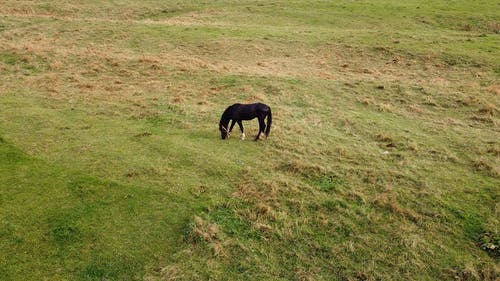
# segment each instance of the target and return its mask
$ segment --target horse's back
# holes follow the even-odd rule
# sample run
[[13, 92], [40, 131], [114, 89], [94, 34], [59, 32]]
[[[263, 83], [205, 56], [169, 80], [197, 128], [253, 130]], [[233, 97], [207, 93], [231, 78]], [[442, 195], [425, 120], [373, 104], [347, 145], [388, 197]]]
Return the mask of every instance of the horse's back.
[[259, 109], [261, 111], [266, 112], [270, 110], [270, 107], [267, 105], [263, 103], [256, 103], [256, 105]]
[[230, 108], [234, 110], [258, 110], [269, 109], [269, 106], [263, 103], [258, 102], [258, 103], [245, 104], [237, 103], [234, 104], [229, 107], [228, 106], [228, 110]]

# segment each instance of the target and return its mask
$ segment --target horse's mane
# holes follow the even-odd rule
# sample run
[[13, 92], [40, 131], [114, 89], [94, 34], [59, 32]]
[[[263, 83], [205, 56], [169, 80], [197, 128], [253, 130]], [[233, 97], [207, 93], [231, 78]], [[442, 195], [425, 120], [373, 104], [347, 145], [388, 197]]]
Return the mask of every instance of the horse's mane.
[[227, 107], [223, 113], [221, 118], [220, 123], [225, 122], [223, 123], [229, 122], [230, 116], [229, 116], [232, 112], [235, 107], [241, 105], [238, 103], [232, 105]]
[[242, 105], [240, 103], [236, 103], [230, 106], [228, 106], [224, 112], [224, 113], [228, 112], [228, 111], [233, 109], [234, 107]]
[[230, 117], [230, 113], [231, 113], [234, 106], [234, 104], [232, 105], [227, 107], [223, 113], [220, 120], [219, 124], [225, 126], [223, 127], [227, 127], [228, 122], [229, 124]]

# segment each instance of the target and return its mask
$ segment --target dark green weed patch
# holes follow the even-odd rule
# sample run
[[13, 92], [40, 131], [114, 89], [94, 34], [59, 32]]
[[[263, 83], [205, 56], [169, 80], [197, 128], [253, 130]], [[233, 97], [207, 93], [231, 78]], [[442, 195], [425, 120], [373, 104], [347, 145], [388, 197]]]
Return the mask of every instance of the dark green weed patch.
[[333, 174], [325, 174], [327, 175], [316, 176], [318, 175], [312, 176], [309, 175], [305, 177], [309, 180], [309, 182], [315, 186], [320, 190], [326, 192], [332, 192], [336, 190], [343, 182], [342, 181], [337, 175]]
[[13, 53], [7, 53], [3, 52], [5, 53], [0, 53], [0, 62], [13, 66], [19, 64], [24, 63], [27, 61], [21, 55]]
[[460, 220], [463, 224], [464, 233], [469, 237], [473, 239], [478, 236], [485, 231], [484, 226], [484, 220], [477, 215], [469, 211], [465, 211], [454, 208], [450, 208], [450, 210], [454, 216]]
[[251, 226], [250, 222], [245, 220], [245, 219], [237, 214], [234, 209], [228, 207], [223, 205], [217, 207], [212, 211], [209, 214], [213, 221], [221, 226], [224, 231], [229, 235], [239, 237], [243, 237], [251, 239], [260, 239], [261, 235], [253, 228]]
[[344, 201], [340, 200], [327, 200], [325, 201], [320, 205], [328, 211], [333, 212], [338, 210], [347, 208], [348, 206]]
[[28, 157], [22, 152], [18, 149], [13, 146], [14, 145], [9, 144], [2, 138], [0, 138], [0, 165], [12, 165], [21, 163], [28, 160]]
[[52, 227], [51, 236], [55, 242], [59, 245], [63, 246], [72, 243], [76, 243], [81, 239], [82, 233], [81, 229], [76, 225], [73, 224], [66, 221], [60, 221], [55, 223]]

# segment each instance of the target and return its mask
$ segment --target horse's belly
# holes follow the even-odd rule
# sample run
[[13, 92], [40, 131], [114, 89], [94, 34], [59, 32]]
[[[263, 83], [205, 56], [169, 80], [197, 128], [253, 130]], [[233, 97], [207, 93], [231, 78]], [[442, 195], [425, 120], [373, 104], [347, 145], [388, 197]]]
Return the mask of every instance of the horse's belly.
[[257, 117], [243, 117], [239, 119], [242, 120], [246, 120], [246, 121], [255, 119]]

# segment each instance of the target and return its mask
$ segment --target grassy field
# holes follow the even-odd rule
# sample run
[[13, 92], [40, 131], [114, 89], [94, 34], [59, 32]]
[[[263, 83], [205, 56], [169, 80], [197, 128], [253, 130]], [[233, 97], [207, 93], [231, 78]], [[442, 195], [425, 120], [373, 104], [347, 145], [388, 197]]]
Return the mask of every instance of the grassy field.
[[[341, 0], [337, 1], [150, 1], [22, 1], [0, 0], [0, 280], [492, 280], [500, 279], [500, 4], [496, 1]], [[221, 141], [217, 126], [222, 111], [233, 102], [265, 102], [273, 108], [273, 127], [269, 139], [257, 142], [248, 139], [257, 132], [257, 121], [245, 122], [248, 140], [240, 141], [238, 130], [229, 141]]]

